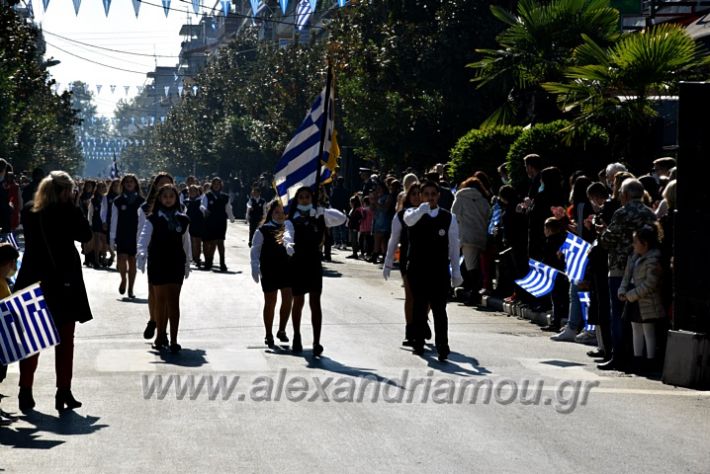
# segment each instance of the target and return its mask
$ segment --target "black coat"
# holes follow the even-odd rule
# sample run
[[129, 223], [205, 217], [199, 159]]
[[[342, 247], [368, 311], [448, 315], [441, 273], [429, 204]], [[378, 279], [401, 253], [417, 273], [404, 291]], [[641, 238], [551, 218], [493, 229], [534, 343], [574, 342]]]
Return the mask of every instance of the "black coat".
[[56, 323], [60, 324], [72, 321], [85, 322], [93, 319], [83, 278], [80, 256], [75, 245], [75, 241], [84, 243], [92, 240], [92, 233], [89, 224], [80, 209], [71, 204], [61, 204], [53, 205], [39, 212], [32, 212], [32, 201], [23, 208], [21, 217], [25, 238], [25, 251], [22, 264], [13, 291], [18, 291], [39, 281], [48, 307]]

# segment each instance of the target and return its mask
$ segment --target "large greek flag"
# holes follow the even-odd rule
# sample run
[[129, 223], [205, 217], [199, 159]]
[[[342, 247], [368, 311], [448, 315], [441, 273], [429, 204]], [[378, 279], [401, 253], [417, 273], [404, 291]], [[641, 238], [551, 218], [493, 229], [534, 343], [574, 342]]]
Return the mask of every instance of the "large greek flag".
[[296, 11], [296, 23], [298, 30], [303, 30], [306, 26], [310, 18], [313, 11], [311, 3], [309, 0], [300, 0], [297, 6]]
[[[316, 185], [320, 159], [327, 163], [330, 151], [334, 126], [334, 88], [330, 88], [329, 98], [326, 105], [326, 86], [316, 99], [307, 115], [288, 144], [274, 172], [274, 182], [277, 193], [283, 205], [287, 206], [300, 187], [311, 187]], [[320, 170], [322, 175], [329, 170], [323, 165]], [[322, 145], [323, 156], [319, 156]], [[320, 144], [323, 137], [324, 143]]]
[[565, 255], [566, 267], [566, 273], [570, 281], [576, 283], [583, 280], [588, 262], [588, 253], [592, 246], [580, 237], [568, 231], [566, 240], [559, 250]]
[[0, 363], [4, 365], [24, 359], [52, 346], [59, 344], [59, 335], [40, 288], [39, 284], [35, 284], [0, 301]]
[[533, 259], [529, 259], [529, 263], [530, 271], [523, 279], [515, 280], [516, 284], [535, 297], [541, 297], [551, 292], [554, 287], [556, 277], [559, 271]]

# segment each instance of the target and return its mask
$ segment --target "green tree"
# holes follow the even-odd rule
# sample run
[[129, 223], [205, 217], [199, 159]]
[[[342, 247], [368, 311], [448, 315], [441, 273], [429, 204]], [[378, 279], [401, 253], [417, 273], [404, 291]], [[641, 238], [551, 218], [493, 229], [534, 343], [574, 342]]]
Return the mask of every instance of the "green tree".
[[508, 27], [497, 36], [498, 49], [477, 49], [484, 57], [468, 66], [476, 70], [477, 88], [498, 89], [502, 104], [487, 119], [483, 125], [537, 123], [559, 118], [561, 114], [555, 104], [554, 98], [541, 85], [545, 83], [560, 80], [565, 69], [575, 63], [573, 52], [583, 41], [583, 35], [594, 39], [598, 44], [607, 45], [613, 43], [619, 36], [619, 12], [609, 5], [609, 0], [554, 0], [547, 2], [536, 0], [520, 0], [514, 13], [495, 5], [489, 7], [494, 16]]

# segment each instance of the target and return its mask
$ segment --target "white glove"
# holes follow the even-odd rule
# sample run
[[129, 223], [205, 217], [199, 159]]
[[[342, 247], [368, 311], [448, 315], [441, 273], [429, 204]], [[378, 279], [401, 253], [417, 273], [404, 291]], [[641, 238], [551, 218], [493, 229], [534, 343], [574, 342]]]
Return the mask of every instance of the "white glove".
[[428, 201], [427, 201], [420, 203], [419, 209], [428, 213], [429, 212], [431, 211], [431, 208]]
[[290, 257], [294, 255], [295, 253], [295, 249], [293, 244], [291, 243], [290, 243], [286, 245], [286, 247], [287, 255]]
[[455, 288], [460, 286], [463, 284], [464, 280], [461, 274], [459, 273], [460, 274], [456, 274], [452, 275], [451, 280], [452, 287]]
[[252, 276], [253, 281], [258, 284], [260, 280], [260, 272], [258, 267], [254, 266], [252, 266], [252, 272], [251, 270]]
[[145, 254], [141, 253], [136, 256], [136, 264], [138, 269], [143, 273], [145, 273], [145, 267], [147, 258]]
[[185, 264], [185, 268], [184, 279], [186, 279], [188, 278], [191, 271], [190, 263], [188, 262]]
[[385, 280], [388, 280], [390, 278], [391, 268], [385, 266], [384, 268], [383, 266], [383, 276]]

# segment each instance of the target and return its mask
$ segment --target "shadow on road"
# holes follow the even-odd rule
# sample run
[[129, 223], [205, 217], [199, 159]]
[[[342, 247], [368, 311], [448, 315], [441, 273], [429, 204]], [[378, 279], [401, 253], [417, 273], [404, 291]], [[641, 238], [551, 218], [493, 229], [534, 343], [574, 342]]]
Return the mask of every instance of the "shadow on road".
[[489, 370], [479, 364], [479, 361], [474, 357], [469, 356], [456, 352], [451, 352], [448, 357], [447, 361], [441, 363], [438, 359], [438, 356], [435, 350], [426, 350], [422, 357], [427, 363], [427, 367], [449, 374], [463, 376], [485, 376], [491, 374]]
[[105, 424], [98, 424], [100, 417], [82, 416], [73, 411], [67, 411], [55, 416], [35, 411], [31, 411], [19, 419], [35, 427], [14, 427], [12, 425], [0, 428], [0, 445], [24, 449], [51, 449], [66, 442], [62, 440], [39, 439], [42, 434], [49, 433], [64, 435], [88, 435], [110, 426]]
[[336, 270], [328, 269], [329, 268], [324, 268], [323, 273], [323, 277], [330, 278], [338, 278], [342, 277], [342, 273]]
[[159, 361], [151, 362], [157, 364], [168, 364], [183, 367], [200, 367], [207, 364], [206, 355], [206, 351], [201, 349], [192, 349], [182, 348], [180, 352], [176, 354], [174, 354], [167, 350], [160, 351], [152, 350], [151, 353], [158, 355], [161, 360]]
[[148, 303], [148, 299], [144, 298], [132, 298], [125, 297], [117, 299], [117, 301], [122, 302], [138, 304], [146, 304]]

